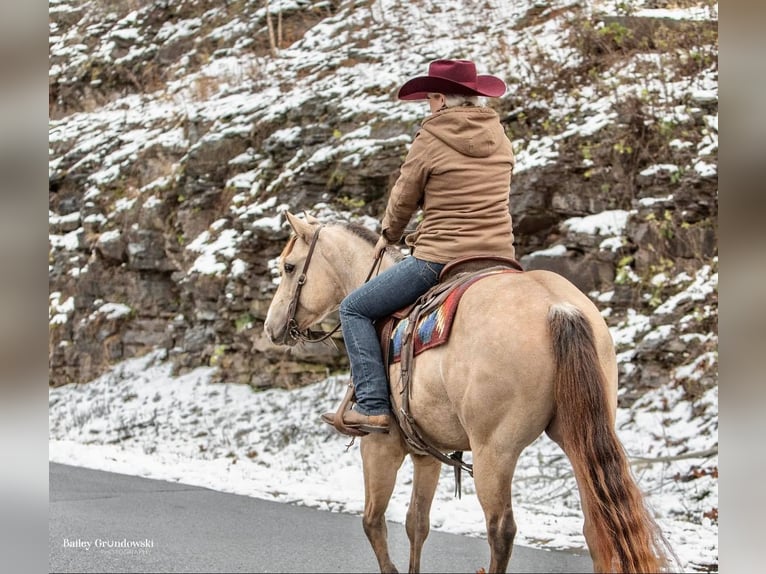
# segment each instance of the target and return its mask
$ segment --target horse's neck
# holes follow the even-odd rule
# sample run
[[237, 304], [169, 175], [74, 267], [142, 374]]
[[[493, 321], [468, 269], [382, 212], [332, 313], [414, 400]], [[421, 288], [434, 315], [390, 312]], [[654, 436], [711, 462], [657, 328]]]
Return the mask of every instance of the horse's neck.
[[[347, 232], [344, 239], [345, 243], [343, 247], [341, 260], [336, 268], [339, 273], [346, 295], [364, 283], [370, 274], [374, 264], [374, 248], [365, 240]], [[393, 258], [385, 254], [380, 264], [379, 272], [392, 266], [396, 262]]]

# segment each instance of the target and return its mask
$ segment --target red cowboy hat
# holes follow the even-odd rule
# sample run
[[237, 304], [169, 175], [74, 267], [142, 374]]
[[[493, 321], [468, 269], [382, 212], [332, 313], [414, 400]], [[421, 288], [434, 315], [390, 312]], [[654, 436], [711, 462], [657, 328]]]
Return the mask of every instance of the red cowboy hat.
[[400, 89], [398, 93], [398, 98], [404, 100], [418, 100], [427, 98], [428, 93], [475, 95], [491, 97], [498, 97], [504, 95], [507, 86], [500, 78], [490, 75], [477, 75], [475, 65], [472, 61], [464, 60], [435, 60], [429, 66], [428, 75], [416, 77], [406, 82]]

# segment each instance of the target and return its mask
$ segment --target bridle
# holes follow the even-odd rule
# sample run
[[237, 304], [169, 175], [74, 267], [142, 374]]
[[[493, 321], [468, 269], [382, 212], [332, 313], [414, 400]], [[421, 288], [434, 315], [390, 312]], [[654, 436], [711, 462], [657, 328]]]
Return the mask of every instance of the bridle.
[[[295, 317], [302, 289], [306, 282], [307, 278], [307, 272], [323, 225], [318, 226], [309, 243], [309, 249], [300, 274], [297, 280], [295, 291], [289, 305], [287, 315], [287, 333], [294, 339], [303, 342], [315, 343], [325, 341], [338, 331], [341, 326], [340, 322], [330, 331], [326, 333], [320, 330], [316, 331], [308, 328], [304, 331], [300, 331]], [[381, 251], [379, 256], [374, 259], [372, 267], [365, 280], [365, 284], [379, 270], [382, 260], [383, 251]]]

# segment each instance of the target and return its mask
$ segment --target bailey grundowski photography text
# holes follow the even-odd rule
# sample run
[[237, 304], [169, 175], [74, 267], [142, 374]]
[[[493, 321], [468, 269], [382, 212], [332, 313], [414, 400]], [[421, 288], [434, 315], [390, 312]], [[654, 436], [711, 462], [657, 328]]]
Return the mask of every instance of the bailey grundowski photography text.
[[140, 550], [145, 551], [154, 547], [154, 541], [150, 539], [130, 540], [126, 538], [118, 539], [112, 539], [96, 538], [91, 540], [78, 538], [73, 539], [67, 538], [63, 538], [63, 547], [68, 548], [90, 550], [93, 548], [98, 549]]

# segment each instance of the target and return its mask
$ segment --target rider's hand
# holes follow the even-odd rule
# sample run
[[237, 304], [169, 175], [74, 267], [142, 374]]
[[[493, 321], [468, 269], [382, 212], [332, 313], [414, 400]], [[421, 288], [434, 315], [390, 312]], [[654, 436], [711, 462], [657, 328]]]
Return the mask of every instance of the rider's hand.
[[381, 257], [383, 252], [386, 248], [388, 246], [388, 242], [385, 237], [381, 235], [379, 239], [376, 244], [374, 253], [376, 259]]

